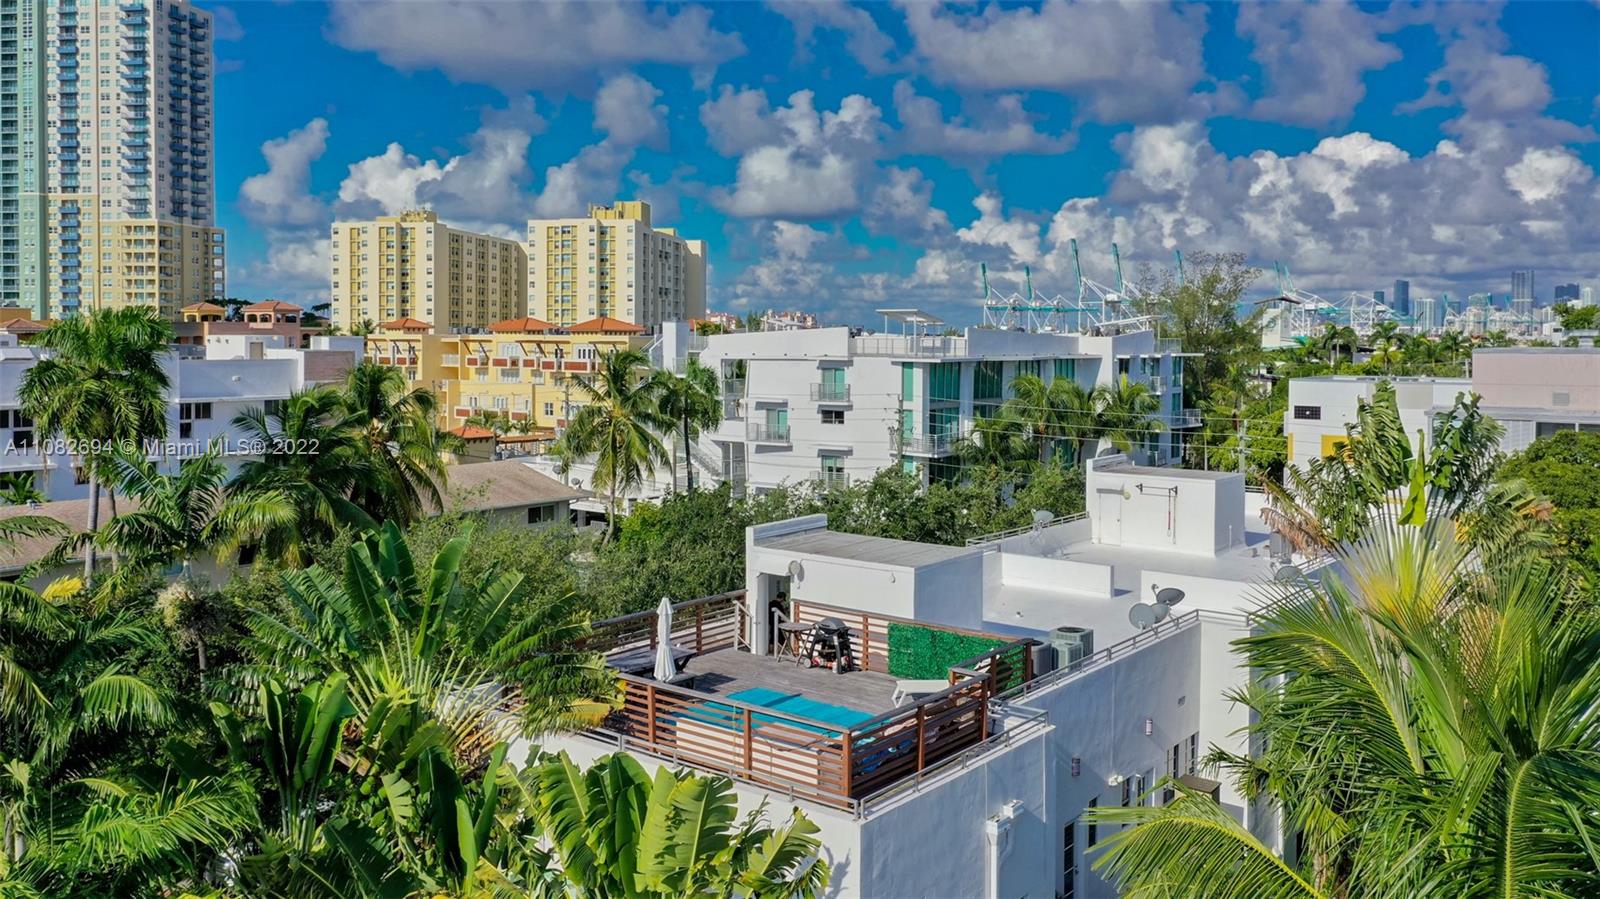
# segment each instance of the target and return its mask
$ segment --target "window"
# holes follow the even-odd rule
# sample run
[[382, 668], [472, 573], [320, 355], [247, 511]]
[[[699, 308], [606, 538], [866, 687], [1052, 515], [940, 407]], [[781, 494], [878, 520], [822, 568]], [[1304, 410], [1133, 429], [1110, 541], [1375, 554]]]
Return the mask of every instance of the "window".
[[1132, 803], [1133, 796], [1135, 795], [1133, 790], [1134, 782], [1133, 778], [1123, 777], [1121, 784], [1121, 805], [1128, 808]]
[[[1092, 847], [1097, 844], [1098, 834], [1098, 826], [1092, 819], [1087, 825], [1087, 830], [1085, 843], [1086, 847]], [[1086, 808], [1092, 812], [1098, 805], [1098, 798], [1091, 798], [1087, 804]]]
[[821, 411], [821, 420], [823, 424], [834, 425], [842, 425], [844, 422], [844, 411], [835, 409], [825, 409]]
[[1198, 732], [1191, 734], [1189, 741], [1189, 749], [1187, 769], [1187, 773], [1192, 775], [1196, 772], [1198, 753]]
[[545, 402], [543, 405], [543, 414], [546, 416], [554, 416], [554, 402]]
[[1321, 410], [1320, 406], [1311, 406], [1297, 405], [1293, 407], [1293, 418], [1296, 420], [1321, 420]]
[[[1181, 743], [1174, 743], [1168, 753], [1167, 758], [1167, 777], [1174, 780], [1180, 776], [1180, 757], [1182, 747]], [[1170, 783], [1163, 789], [1162, 800], [1163, 805], [1171, 803], [1176, 797], [1175, 787]]]
[[1078, 819], [1074, 819], [1064, 826], [1063, 835], [1063, 847], [1062, 862], [1063, 880], [1061, 896], [1065, 899], [1076, 899], [1076, 879], [1077, 875], [1076, 832], [1078, 824]]
[[180, 420], [203, 420], [212, 418], [212, 403], [181, 403], [180, 408]]
[[556, 504], [545, 504], [543, 505], [529, 507], [527, 511], [527, 524], [542, 524], [554, 522], [556, 518]]

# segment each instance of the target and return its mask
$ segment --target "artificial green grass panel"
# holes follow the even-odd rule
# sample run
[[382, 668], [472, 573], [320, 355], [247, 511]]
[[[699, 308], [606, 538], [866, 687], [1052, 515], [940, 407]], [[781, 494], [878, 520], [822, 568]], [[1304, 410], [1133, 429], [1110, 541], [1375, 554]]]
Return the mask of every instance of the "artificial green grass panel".
[[1004, 641], [983, 637], [953, 633], [937, 629], [891, 622], [888, 627], [889, 673], [893, 676], [906, 679], [940, 679], [948, 677], [948, 670], [951, 666], [1002, 645]]

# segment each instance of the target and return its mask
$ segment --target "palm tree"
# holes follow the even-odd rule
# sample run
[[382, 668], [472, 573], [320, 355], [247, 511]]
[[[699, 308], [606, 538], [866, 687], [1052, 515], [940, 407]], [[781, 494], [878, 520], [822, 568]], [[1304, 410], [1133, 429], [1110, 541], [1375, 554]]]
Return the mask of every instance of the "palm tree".
[[1455, 362], [1471, 355], [1471, 342], [1458, 332], [1454, 331], [1447, 331], [1437, 339], [1437, 344], [1440, 355], [1444, 361]]
[[0, 758], [24, 758], [40, 778], [64, 769], [75, 769], [81, 760], [113, 751], [117, 736], [133, 729], [167, 724], [173, 719], [172, 701], [165, 688], [124, 666], [130, 652], [159, 646], [160, 635], [139, 616], [126, 610], [98, 608], [85, 597], [81, 582], [63, 578], [41, 595], [20, 585], [8, 585], [0, 610], [5, 626], [0, 627], [0, 722]]
[[399, 694], [409, 706], [427, 697], [423, 707], [452, 710], [451, 716], [436, 712], [451, 751], [470, 754], [506, 735], [518, 718], [497, 712], [503, 693], [514, 696], [524, 730], [532, 734], [604, 714], [614, 685], [597, 656], [579, 647], [588, 630], [587, 619], [575, 599], [541, 605], [524, 601], [525, 577], [519, 573], [491, 571], [475, 582], [463, 582], [461, 563], [471, 537], [465, 534], [446, 543], [421, 571], [394, 521], [388, 521], [381, 530], [348, 548], [342, 578], [320, 566], [285, 573], [283, 586], [289, 602], [279, 610], [251, 610], [249, 647], [256, 663], [241, 678], [254, 685], [274, 678], [298, 684], [321, 672], [336, 671], [349, 675], [351, 700], [363, 716]]
[[263, 408], [248, 409], [235, 417], [232, 424], [241, 431], [241, 444], [261, 449], [260, 457], [243, 462], [228, 488], [235, 493], [285, 496], [296, 513], [292, 520], [277, 523], [262, 536], [262, 550], [270, 558], [301, 564], [308, 542], [330, 537], [342, 527], [356, 532], [376, 527], [372, 517], [349, 498], [357, 481], [376, 480], [371, 458], [355, 444], [346, 422], [343, 398], [331, 387], [318, 387], [294, 393], [270, 412]]
[[1154, 417], [1160, 412], [1160, 399], [1145, 382], [1133, 382], [1124, 374], [1114, 386], [1099, 385], [1094, 394], [1095, 423], [1089, 434], [1098, 432], [1101, 438], [1126, 454], [1145, 446], [1162, 428], [1161, 422]]
[[714, 895], [755, 899], [813, 899], [825, 893], [832, 870], [820, 857], [819, 828], [797, 809], [781, 827], [772, 827], [760, 809], [737, 821], [736, 797], [727, 778], [678, 773], [663, 765], [652, 779], [635, 759], [621, 753], [601, 758], [583, 772], [564, 754], [547, 760], [518, 779], [525, 805], [534, 809], [540, 828], [552, 847], [548, 862], [549, 879], [565, 884], [563, 895], [591, 899], [624, 895], [647, 899], [672, 899]]
[[1328, 324], [1318, 339], [1318, 344], [1331, 364], [1337, 367], [1339, 350], [1346, 349], [1350, 355], [1350, 361], [1354, 363], [1354, 354], [1360, 339], [1352, 327], [1333, 324]]
[[594, 486], [608, 494], [607, 540], [616, 532], [620, 493], [638, 486], [655, 472], [658, 463], [671, 462], [657, 434], [676, 423], [662, 417], [657, 400], [660, 385], [652, 379], [640, 377], [640, 371], [648, 366], [648, 357], [639, 350], [620, 350], [604, 355], [594, 378], [574, 377], [574, 383], [585, 402], [571, 420], [562, 438], [576, 457], [595, 456]]
[[46, 498], [37, 488], [34, 474], [30, 472], [13, 472], [0, 476], [0, 503], [7, 505], [25, 505], [44, 502]]
[[653, 374], [659, 414], [664, 419], [677, 423], [685, 460], [685, 483], [687, 491], [694, 491], [693, 463], [691, 452], [692, 443], [702, 428], [712, 428], [721, 421], [721, 408], [717, 376], [711, 369], [690, 357], [683, 375], [679, 375], [667, 370], [658, 370]]
[[1393, 321], [1382, 321], [1375, 325], [1372, 332], [1375, 354], [1381, 358], [1386, 372], [1390, 370], [1393, 359], [1402, 350], [1404, 343], [1404, 336], [1399, 331], [1399, 324]]
[[[39, 336], [37, 345], [55, 351], [29, 368], [23, 375], [18, 393], [21, 404], [43, 434], [62, 435], [85, 452], [81, 455], [89, 481], [87, 532], [99, 530], [99, 500], [110, 460], [117, 449], [141, 449], [146, 441], [166, 437], [166, 394], [170, 382], [161, 362], [173, 337], [173, 327], [150, 307], [128, 307], [65, 319]], [[91, 541], [85, 551], [85, 581], [92, 584], [97, 554]]]
[[1264, 748], [1254, 759], [1213, 751], [1208, 761], [1234, 775], [1247, 799], [1272, 804], [1302, 848], [1298, 858], [1279, 858], [1208, 797], [1178, 788], [1179, 799], [1163, 807], [1118, 809], [1094, 814], [1099, 823], [1132, 824], [1104, 841], [1097, 865], [1127, 894], [1181, 897], [1338, 897], [1577, 896], [1594, 894], [1600, 825], [1592, 811], [1600, 806], [1600, 681], [1592, 664], [1600, 636], [1600, 618], [1560, 570], [1537, 558], [1486, 567], [1454, 537], [1454, 522], [1436, 517], [1419, 527], [1392, 523], [1338, 549], [1341, 573], [1277, 587], [1276, 601], [1257, 617], [1252, 635], [1236, 641], [1236, 650], [1260, 683], [1235, 697], [1251, 708], [1250, 743]]
[[223, 485], [225, 470], [214, 447], [198, 457], [181, 461], [177, 475], [162, 474], [156, 462], [139, 455], [123, 455], [116, 460], [123, 494], [136, 501], [137, 509], [122, 513], [102, 528], [98, 538], [121, 553], [131, 567], [180, 564], [184, 578], [192, 577], [192, 563], [197, 556], [214, 550], [220, 558], [235, 554], [241, 546], [261, 540], [270, 532], [292, 524], [298, 512], [288, 494], [279, 490], [226, 491]]
[[408, 388], [406, 379], [400, 369], [366, 360], [359, 363], [348, 375], [343, 396], [346, 416], [359, 451], [364, 454], [369, 476], [353, 482], [351, 500], [376, 520], [395, 519], [403, 524], [418, 520], [428, 508], [441, 508], [439, 483], [445, 477], [439, 430], [435, 426], [437, 398], [426, 388]]
[[1039, 463], [1049, 462], [1061, 442], [1065, 441], [1075, 457], [1081, 456], [1080, 444], [1095, 432], [1094, 396], [1071, 379], [1058, 377], [1047, 385], [1038, 375], [1024, 374], [1014, 379], [1011, 385], [1012, 397], [1001, 405], [1001, 417], [1024, 424]]
[[1015, 418], [1016, 409], [1008, 411], [1003, 404], [995, 414], [976, 418], [970, 432], [957, 440], [954, 449], [965, 469], [991, 466], [998, 469], [1011, 470], [1035, 464], [1036, 452], [1029, 423]]
[[496, 410], [478, 410], [464, 420], [463, 424], [467, 426], [484, 428], [500, 435], [507, 433], [513, 428], [508, 416]]

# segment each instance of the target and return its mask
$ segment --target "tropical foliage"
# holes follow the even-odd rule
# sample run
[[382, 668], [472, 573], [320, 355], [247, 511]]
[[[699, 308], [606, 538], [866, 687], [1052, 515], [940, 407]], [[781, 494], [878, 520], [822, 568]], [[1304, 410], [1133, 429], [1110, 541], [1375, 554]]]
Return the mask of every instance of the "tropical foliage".
[[1246, 798], [1279, 811], [1298, 851], [1281, 859], [1208, 797], [1176, 786], [1178, 799], [1157, 809], [1141, 806], [1093, 813], [1100, 824], [1132, 825], [1103, 841], [1095, 865], [1128, 894], [1175, 897], [1335, 897], [1592, 896], [1600, 863], [1600, 674], [1593, 663], [1600, 644], [1600, 616], [1592, 604], [1578, 602], [1562, 569], [1530, 555], [1490, 566], [1456, 538], [1455, 522], [1435, 516], [1418, 525], [1386, 520], [1338, 547], [1335, 574], [1287, 585], [1258, 618], [1255, 634], [1236, 642], [1242, 665], [1260, 676], [1235, 698], [1251, 708], [1250, 743], [1263, 749], [1254, 758], [1213, 751], [1208, 761], [1233, 777]]
[[[68, 318], [38, 335], [37, 346], [54, 351], [25, 370], [17, 394], [25, 413], [33, 419], [40, 435], [60, 435], [80, 454], [90, 487], [86, 530], [92, 534], [98, 530], [102, 489], [110, 474], [110, 464], [118, 453], [142, 451], [148, 441], [166, 437], [166, 395], [169, 379], [161, 361], [173, 336], [173, 328], [153, 307], [129, 307]], [[87, 544], [84, 562], [85, 580], [92, 583], [95, 573], [96, 553], [93, 541]]]
[[671, 462], [659, 435], [677, 422], [663, 413], [657, 401], [661, 382], [647, 375], [648, 357], [639, 350], [622, 350], [602, 355], [598, 371], [592, 378], [580, 376], [572, 378], [583, 404], [573, 417], [560, 441], [573, 457], [595, 457], [594, 488], [607, 494], [608, 534], [615, 534], [620, 497], [655, 473], [657, 465]]
[[1263, 513], [1269, 525], [1287, 537], [1302, 552], [1320, 554], [1357, 539], [1384, 522], [1420, 518], [1424, 511], [1458, 520], [1471, 541], [1481, 549], [1529, 549], [1548, 543], [1548, 504], [1512, 484], [1495, 484], [1494, 475], [1499, 459], [1497, 445], [1504, 428], [1480, 411], [1476, 396], [1459, 395], [1451, 411], [1434, 418], [1431, 456], [1419, 450], [1424, 435], [1419, 431], [1414, 442], [1402, 425], [1392, 383], [1379, 384], [1372, 399], [1359, 402], [1356, 421], [1347, 426], [1345, 440], [1337, 441], [1332, 455], [1311, 461], [1306, 468], [1287, 468], [1283, 485], [1266, 482], [1271, 504]]

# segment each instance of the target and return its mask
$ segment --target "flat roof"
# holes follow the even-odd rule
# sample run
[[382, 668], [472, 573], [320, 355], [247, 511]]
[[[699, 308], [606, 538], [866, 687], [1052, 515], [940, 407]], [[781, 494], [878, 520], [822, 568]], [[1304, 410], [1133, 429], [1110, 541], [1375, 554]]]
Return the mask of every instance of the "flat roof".
[[1215, 481], [1240, 476], [1238, 472], [1186, 469], [1126, 464], [1102, 467], [1097, 467], [1095, 471], [1101, 473], [1115, 473], [1174, 479], [1185, 479]]
[[1374, 384], [1384, 382], [1400, 384], [1409, 383], [1433, 383], [1470, 385], [1473, 381], [1466, 377], [1432, 376], [1343, 375], [1320, 375], [1289, 378], [1290, 382], [1329, 382]]
[[869, 563], [914, 568], [983, 553], [983, 547], [957, 547], [843, 533], [825, 529], [816, 529], [759, 540], [757, 545], [766, 548]]
[[1594, 346], [1579, 346], [1575, 347], [1555, 346], [1542, 347], [1534, 346], [1512, 346], [1506, 347], [1478, 348], [1474, 350], [1474, 355], [1480, 354], [1569, 354], [1590, 355], [1600, 353], [1600, 347]]

